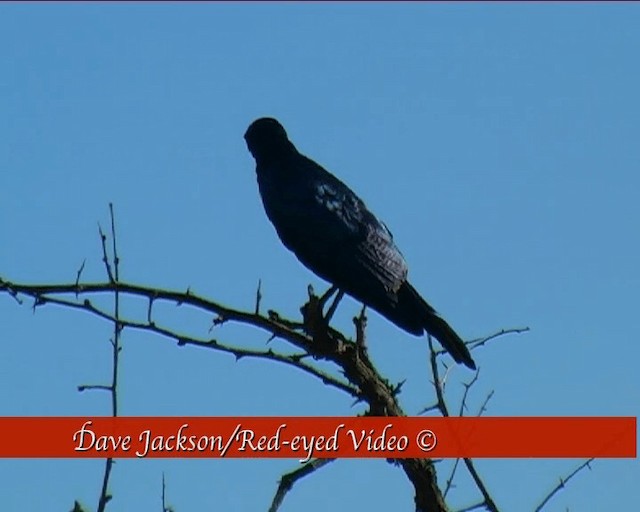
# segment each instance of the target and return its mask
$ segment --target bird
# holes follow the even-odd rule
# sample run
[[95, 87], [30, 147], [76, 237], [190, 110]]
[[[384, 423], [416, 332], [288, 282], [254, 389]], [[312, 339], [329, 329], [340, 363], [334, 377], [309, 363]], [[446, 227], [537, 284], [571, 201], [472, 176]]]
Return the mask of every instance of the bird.
[[456, 332], [422, 297], [408, 279], [408, 265], [394, 241], [391, 231], [369, 210], [365, 204], [347, 185], [316, 162], [299, 152], [290, 140], [282, 124], [274, 118], [263, 117], [251, 122], [244, 136], [249, 151], [255, 160], [258, 187], [265, 211], [285, 247], [294, 253], [300, 262], [318, 276], [380, 314], [404, 331], [417, 336], [427, 333], [435, 337], [456, 362], [461, 363], [472, 369], [477, 368], [467, 346]]

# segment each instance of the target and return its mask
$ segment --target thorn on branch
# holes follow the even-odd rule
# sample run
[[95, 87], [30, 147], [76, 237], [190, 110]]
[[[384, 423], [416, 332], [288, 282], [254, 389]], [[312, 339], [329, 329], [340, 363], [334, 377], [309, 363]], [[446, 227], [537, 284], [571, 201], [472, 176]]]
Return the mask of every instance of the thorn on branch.
[[34, 302], [32, 308], [33, 312], [35, 313], [36, 308], [42, 305], [46, 304], [46, 299], [42, 296], [37, 294], [34, 298]]
[[87, 510], [76, 500], [75, 502], [74, 500], [74, 505], [72, 511], [70, 512], [86, 512]]
[[0, 279], [0, 287], [6, 289], [11, 297], [13, 297], [16, 302], [20, 305], [22, 305], [23, 301], [18, 297], [18, 293], [11, 285], [11, 284], [5, 281], [1, 278]]
[[364, 401], [364, 398], [362, 397], [358, 397], [352, 402], [350, 406], [353, 408], [354, 407], [357, 405], [358, 405]]
[[106, 244], [107, 238], [102, 229], [100, 224], [98, 223], [99, 232], [101, 243], [103, 256], [102, 260], [105, 266], [108, 277], [110, 284], [115, 282], [111, 267], [108, 256]]
[[258, 315], [260, 314], [260, 306], [262, 298], [261, 287], [261, 279], [259, 279], [257, 288], [256, 293], [255, 310], [255, 314]]
[[[190, 285], [185, 292], [185, 296], [187, 297], [191, 296], [191, 290]], [[176, 301], [176, 307], [181, 306], [184, 302], [184, 301], [180, 299]]]
[[396, 386], [392, 386], [391, 388], [391, 392], [392, 396], [397, 397], [401, 392], [403, 387], [406, 382], [406, 379], [401, 380]]
[[209, 332], [210, 332], [217, 326], [224, 324], [227, 320], [221, 315], [219, 315], [214, 318], [212, 322], [212, 326], [210, 327]]
[[488, 394], [481, 406], [477, 414], [478, 417], [482, 415], [483, 413], [487, 411], [487, 405], [490, 400], [494, 394], [494, 390], [491, 390]]
[[436, 410], [439, 408], [439, 404], [437, 403], [436, 403], [432, 405], [424, 408], [418, 412], [418, 416], [419, 415], [425, 414], [434, 410]]
[[454, 482], [454, 478], [456, 474], [458, 466], [459, 466], [460, 458], [457, 458], [451, 471], [448, 478], [447, 477], [445, 488], [443, 492], [443, 496], [446, 498], [447, 495], [450, 490], [456, 487]]
[[268, 310], [267, 313], [267, 315], [270, 321], [275, 322], [279, 322], [280, 320], [280, 315], [274, 310]]
[[111, 223], [112, 245], [113, 258], [114, 262], [115, 272], [115, 281], [118, 282], [119, 280], [119, 266], [120, 260], [117, 249], [116, 237], [115, 218], [114, 212], [113, 203], [109, 202], [110, 219]]
[[103, 385], [80, 385], [76, 387], [79, 392], [83, 392], [89, 390], [98, 390], [111, 392], [113, 388], [111, 386]]
[[157, 296], [158, 295], [153, 295], [155, 296], [148, 296], [147, 320], [150, 325], [154, 324], [153, 323], [152, 318], [152, 309], [154, 301]]
[[484, 509], [488, 509], [488, 505], [486, 501], [482, 501], [467, 507], [458, 510], [458, 512], [471, 512], [475, 510]]
[[553, 497], [557, 493], [565, 487], [567, 483], [585, 468], [591, 469], [590, 465], [594, 458], [590, 458], [577, 467], [577, 468], [564, 478], [561, 477], [558, 485], [557, 485], [547, 494], [539, 505], [535, 508], [535, 512], [540, 512]]
[[83, 271], [85, 267], [86, 262], [86, 258], [85, 258], [77, 272], [76, 277], [75, 283], [76, 291], [75, 295], [77, 299], [78, 298], [78, 294], [80, 290], [79, 285], [80, 278]]

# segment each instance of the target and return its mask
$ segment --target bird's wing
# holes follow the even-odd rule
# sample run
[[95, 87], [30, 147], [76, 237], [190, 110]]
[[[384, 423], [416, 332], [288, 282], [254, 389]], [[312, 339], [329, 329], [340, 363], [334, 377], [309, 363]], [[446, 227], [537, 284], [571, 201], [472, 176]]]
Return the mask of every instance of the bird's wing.
[[364, 202], [343, 183], [320, 167], [323, 172], [317, 172], [313, 183], [315, 204], [313, 209], [318, 219], [322, 219], [318, 227], [325, 227], [325, 232], [318, 237], [331, 246], [331, 260], [335, 260], [335, 265], [341, 268], [340, 274], [343, 280], [347, 280], [350, 288], [358, 295], [357, 288], [378, 288], [379, 292], [394, 296], [401, 284], [406, 280], [407, 272], [406, 262], [394, 242], [390, 230], [368, 210]]

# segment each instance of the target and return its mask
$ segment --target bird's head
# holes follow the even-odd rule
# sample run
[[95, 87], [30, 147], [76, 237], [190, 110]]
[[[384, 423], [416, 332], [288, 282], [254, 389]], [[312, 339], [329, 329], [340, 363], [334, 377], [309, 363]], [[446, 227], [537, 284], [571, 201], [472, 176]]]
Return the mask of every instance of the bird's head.
[[293, 145], [289, 140], [286, 132], [282, 125], [275, 119], [266, 117], [255, 120], [248, 128], [244, 136], [249, 150], [256, 160], [268, 161], [288, 152], [295, 149]]

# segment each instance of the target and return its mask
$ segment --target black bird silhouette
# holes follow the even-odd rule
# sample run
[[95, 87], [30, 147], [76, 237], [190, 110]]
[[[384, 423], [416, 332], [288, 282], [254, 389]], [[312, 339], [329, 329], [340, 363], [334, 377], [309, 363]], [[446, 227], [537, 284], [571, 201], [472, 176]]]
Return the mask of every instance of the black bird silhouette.
[[373, 309], [404, 330], [415, 335], [422, 335], [425, 330], [436, 338], [456, 361], [475, 370], [475, 364], [466, 345], [451, 327], [419, 294], [407, 279], [408, 267], [388, 228], [369, 211], [363, 201], [346, 185], [315, 162], [298, 152], [281, 124], [274, 118], [260, 118], [250, 125], [244, 136], [249, 150], [255, 159], [258, 185], [266, 213], [283, 243], [307, 267], [319, 276]]

